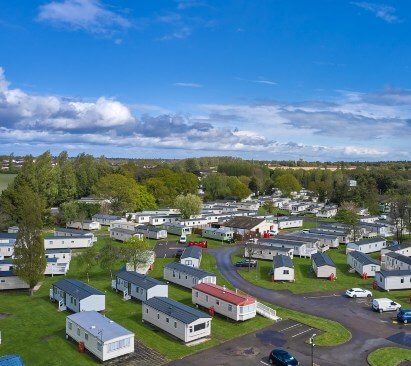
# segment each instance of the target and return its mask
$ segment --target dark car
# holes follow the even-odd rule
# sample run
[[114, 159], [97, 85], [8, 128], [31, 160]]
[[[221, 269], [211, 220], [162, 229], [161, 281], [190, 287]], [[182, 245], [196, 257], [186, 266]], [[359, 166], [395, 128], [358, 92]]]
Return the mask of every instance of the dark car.
[[398, 321], [406, 324], [410, 322], [411, 322], [411, 310], [409, 309], [402, 309], [404, 310], [400, 310], [397, 314], [397, 319]]
[[176, 257], [176, 258], [180, 258], [183, 253], [184, 249], [180, 248], [178, 250], [177, 248]]
[[274, 365], [287, 366], [295, 366], [299, 365], [299, 362], [290, 354], [286, 351], [281, 349], [276, 349], [272, 350], [269, 356], [269, 363]]
[[249, 260], [250, 259], [246, 259], [239, 261], [235, 263], [235, 266], [238, 267], [254, 267], [254, 269], [257, 265], [257, 261], [253, 259]]

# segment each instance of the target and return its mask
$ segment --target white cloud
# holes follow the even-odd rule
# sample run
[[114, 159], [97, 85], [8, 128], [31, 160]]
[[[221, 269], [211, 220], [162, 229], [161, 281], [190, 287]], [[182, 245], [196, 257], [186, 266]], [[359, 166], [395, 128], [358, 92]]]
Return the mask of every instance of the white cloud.
[[202, 85], [195, 83], [188, 83], [182, 82], [178, 82], [173, 84], [174, 86], [187, 87], [198, 88], [202, 87]]
[[375, 4], [367, 2], [351, 2], [351, 4], [366, 10], [375, 14], [376, 17], [382, 19], [387, 22], [390, 23], [394, 23], [399, 21], [399, 18], [395, 15], [394, 14], [397, 10], [393, 7], [388, 5], [380, 4]]
[[54, 1], [40, 6], [37, 20], [47, 22], [57, 26], [61, 26], [75, 30], [81, 30], [97, 34], [109, 34], [118, 29], [122, 29], [130, 27], [131, 23], [124, 17], [106, 8], [100, 0], [66, 0], [62, 1]]

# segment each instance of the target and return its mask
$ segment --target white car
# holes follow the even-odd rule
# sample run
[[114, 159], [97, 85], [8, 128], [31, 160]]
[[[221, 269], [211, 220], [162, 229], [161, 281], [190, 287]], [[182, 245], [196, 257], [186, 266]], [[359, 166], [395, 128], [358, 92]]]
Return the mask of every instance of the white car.
[[359, 288], [352, 288], [345, 291], [347, 296], [352, 298], [363, 297], [370, 297], [372, 296], [372, 292], [368, 290], [366, 290]]

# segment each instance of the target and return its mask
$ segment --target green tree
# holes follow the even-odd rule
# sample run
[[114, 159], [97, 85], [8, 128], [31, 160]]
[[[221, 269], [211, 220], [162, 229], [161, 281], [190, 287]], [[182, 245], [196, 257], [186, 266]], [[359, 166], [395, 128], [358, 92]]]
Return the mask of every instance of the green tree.
[[76, 178], [72, 162], [68, 159], [68, 155], [66, 151], [60, 153], [57, 159], [58, 188], [58, 192], [57, 203], [59, 204], [70, 200], [75, 198], [77, 194], [76, 183]]
[[202, 207], [202, 203], [201, 198], [193, 194], [188, 194], [186, 195], [180, 195], [176, 197], [174, 204], [174, 206], [180, 210], [181, 216], [184, 219], [190, 219], [192, 216], [200, 214]]
[[229, 196], [230, 191], [227, 185], [227, 180], [225, 175], [219, 173], [215, 174], [210, 174], [205, 177], [202, 182], [205, 194], [205, 200], [214, 200], [224, 198]]
[[98, 254], [94, 246], [92, 246], [83, 250], [81, 254], [77, 258], [77, 265], [81, 267], [85, 267], [87, 279], [88, 283], [89, 281], [89, 274], [91, 269], [96, 263], [98, 259]]
[[101, 268], [110, 271], [110, 277], [113, 278], [113, 269], [115, 266], [119, 258], [119, 250], [116, 246], [109, 242], [100, 250], [99, 263]]
[[93, 186], [99, 179], [99, 172], [96, 166], [94, 157], [83, 153], [77, 156], [73, 164], [76, 177], [76, 183], [77, 193], [79, 197], [82, 197], [90, 195]]
[[137, 237], [131, 237], [130, 239], [126, 240], [121, 248], [121, 252], [123, 259], [126, 263], [130, 263], [134, 271], [136, 271], [140, 264], [146, 264], [152, 255], [152, 248], [150, 242], [145, 238], [141, 239]]
[[14, 272], [29, 285], [30, 295], [32, 295], [34, 287], [40, 282], [43, 277], [46, 266], [46, 261], [43, 237], [42, 236], [42, 230], [43, 226], [42, 217], [44, 209], [44, 203], [40, 196], [27, 185], [24, 185], [19, 187], [19, 192], [24, 198], [16, 208], [18, 215], [17, 223], [19, 228], [14, 249], [14, 258], [13, 262], [14, 268]]
[[356, 210], [356, 205], [351, 202], [344, 202], [342, 206], [343, 207], [340, 207], [335, 217], [335, 220], [345, 223], [351, 230], [353, 234], [353, 240], [356, 241], [358, 234], [359, 219]]
[[274, 184], [277, 188], [281, 190], [281, 191], [284, 196], [289, 196], [291, 192], [298, 192], [301, 190], [301, 186], [299, 182], [292, 174], [288, 173], [279, 176], [275, 179]]
[[153, 196], [147, 192], [146, 188], [138, 185], [134, 179], [118, 174], [110, 174], [100, 179], [93, 187], [93, 191], [96, 196], [106, 199], [110, 201], [111, 210], [115, 213], [123, 213], [126, 211], [131, 211], [137, 209], [141, 210], [142, 209], [155, 206], [155, 201]]
[[233, 177], [227, 177], [227, 183], [230, 193], [230, 198], [240, 199], [240, 200], [245, 198], [249, 196], [252, 193], [250, 189], [236, 177], [232, 176]]
[[53, 166], [53, 158], [48, 150], [40, 156], [38, 156], [35, 162], [35, 178], [37, 182], [37, 191], [41, 196], [45, 198], [47, 203], [48, 207], [54, 205], [59, 192], [58, 180], [59, 182], [58, 172], [57, 168]]

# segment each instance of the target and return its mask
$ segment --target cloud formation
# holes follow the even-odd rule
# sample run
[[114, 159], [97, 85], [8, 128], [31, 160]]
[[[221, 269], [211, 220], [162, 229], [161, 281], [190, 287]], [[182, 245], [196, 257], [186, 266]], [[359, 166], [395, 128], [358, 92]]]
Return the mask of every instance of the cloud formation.
[[64, 0], [62, 1], [53, 1], [39, 7], [38, 20], [43, 22], [47, 22], [55, 26], [64, 27], [75, 30], [80, 30], [96, 34], [108, 35], [120, 29], [130, 28], [131, 24], [130, 21], [121, 15], [109, 9], [99, 0]]
[[373, 93], [341, 92], [341, 101], [308, 101], [297, 103], [283, 103], [268, 101], [244, 104], [207, 104], [191, 106], [196, 115], [163, 111], [161, 107], [138, 104], [127, 106], [119, 101], [102, 96], [94, 100], [83, 100], [47, 95], [33, 95], [19, 89], [11, 87], [4, 75], [4, 70], [0, 67], [0, 145], [5, 153], [22, 150], [33, 153], [33, 149], [54, 149], [58, 152], [63, 149], [79, 152], [103, 153], [108, 156], [130, 156], [135, 150], [141, 154], [141, 148], [149, 152], [146, 156], [172, 156], [233, 155], [266, 160], [275, 159], [348, 160], [411, 159], [408, 139], [411, 134], [411, 104], [407, 102], [411, 96], [411, 92], [404, 90], [388, 89]]
[[396, 9], [393, 7], [388, 5], [380, 4], [375, 4], [367, 2], [354, 2], [350, 3], [352, 4], [363, 9], [372, 13], [375, 14], [376, 17], [381, 19], [389, 23], [394, 23], [399, 21], [399, 18], [395, 15]]
[[173, 84], [175, 86], [186, 87], [199, 88], [203, 86], [197, 83], [189, 83], [181, 82], [177, 82]]

